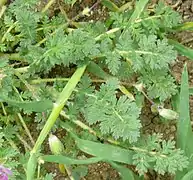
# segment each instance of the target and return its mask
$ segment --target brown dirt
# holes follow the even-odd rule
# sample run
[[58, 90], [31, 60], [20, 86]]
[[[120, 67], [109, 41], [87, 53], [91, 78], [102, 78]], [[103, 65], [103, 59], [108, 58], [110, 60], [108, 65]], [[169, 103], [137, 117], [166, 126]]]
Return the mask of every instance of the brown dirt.
[[95, 163], [97, 164], [92, 164], [88, 166], [88, 172], [89, 172], [87, 176], [81, 179], [84, 180], [120, 180], [120, 178], [116, 170], [112, 169], [112, 168], [109, 164], [105, 163]]

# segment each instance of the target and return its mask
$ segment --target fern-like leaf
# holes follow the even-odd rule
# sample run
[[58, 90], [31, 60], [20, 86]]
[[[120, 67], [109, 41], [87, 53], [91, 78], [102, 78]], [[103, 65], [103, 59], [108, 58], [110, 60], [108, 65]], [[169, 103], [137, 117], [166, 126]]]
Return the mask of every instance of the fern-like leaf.
[[100, 127], [101, 131], [103, 134], [107, 134], [111, 133], [115, 139], [122, 138], [123, 138], [123, 140], [129, 139], [130, 142], [136, 142], [140, 134], [139, 130], [141, 126], [141, 124], [139, 118], [140, 110], [135, 103], [136, 102], [131, 102], [126, 96], [122, 96], [117, 100], [116, 96], [115, 95], [115, 89], [119, 86], [114, 86], [114, 87], [108, 83], [106, 84], [108, 85], [103, 84], [101, 87], [100, 91], [96, 92], [95, 95], [92, 96], [88, 98], [84, 111], [84, 115], [89, 124], [93, 124], [97, 122], [100, 122]]

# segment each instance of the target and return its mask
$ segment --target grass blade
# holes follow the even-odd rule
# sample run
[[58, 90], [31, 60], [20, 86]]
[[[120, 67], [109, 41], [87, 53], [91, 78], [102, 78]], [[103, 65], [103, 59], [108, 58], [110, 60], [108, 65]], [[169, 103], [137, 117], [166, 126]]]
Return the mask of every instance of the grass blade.
[[27, 180], [34, 180], [34, 175], [36, 168], [37, 164], [37, 160], [36, 153], [35, 155], [34, 153], [30, 155], [29, 162], [31, 162], [27, 164], [27, 170], [26, 174], [27, 176]]
[[53, 162], [55, 163], [68, 165], [79, 164], [79, 165], [82, 164], [90, 164], [98, 162], [103, 160], [103, 158], [95, 157], [81, 160], [77, 159], [70, 158], [66, 156], [60, 155], [44, 155], [46, 156], [42, 156], [41, 159], [47, 162]]
[[122, 180], [135, 180], [133, 173], [131, 170], [123, 166], [117, 164], [117, 163], [110, 161], [107, 163], [111, 164], [112, 167], [116, 169], [119, 173], [121, 177]]
[[174, 40], [170, 39], [168, 40], [169, 44], [173, 45], [171, 46], [175, 46], [174, 47], [181, 55], [185, 56], [191, 60], [193, 60], [193, 49], [189, 48]]
[[[181, 85], [179, 105], [179, 115], [180, 113], [179, 119], [177, 123], [177, 147], [180, 148], [185, 151], [185, 155], [189, 157], [191, 160], [191, 155], [193, 151], [192, 140], [193, 136], [191, 128], [190, 118], [189, 107], [189, 89], [188, 78], [187, 65], [185, 64], [182, 75], [181, 81]], [[179, 171], [176, 173], [175, 180], [181, 180], [183, 176], [187, 173], [186, 171], [180, 172], [182, 171]], [[190, 163], [189, 168], [192, 168], [193, 161], [192, 163], [190, 159]]]
[[108, 144], [103, 144], [86, 140], [81, 139], [74, 135], [73, 136], [75, 139], [77, 145], [80, 150], [91, 155], [103, 158], [103, 159], [110, 160], [114, 161], [128, 164], [132, 164], [132, 159], [134, 152], [129, 150], [124, 149], [119, 147]]
[[187, 141], [189, 134], [190, 136], [191, 130], [190, 116], [189, 109], [189, 93], [188, 76], [187, 67], [185, 64], [184, 69], [182, 75], [181, 83], [180, 100], [179, 111], [180, 115], [179, 120], [177, 124], [177, 143], [178, 147], [184, 150], [186, 150]]
[[112, 76], [105, 72], [99, 65], [94, 62], [91, 61], [88, 66], [87, 69], [88, 71], [96, 76], [105, 80], [106, 80], [112, 77]]
[[119, 10], [119, 8], [115, 5], [117, 4], [115, 4], [109, 0], [103, 0], [100, 2], [110, 10], [114, 12], [118, 12]]
[[142, 0], [140, 1], [136, 1], [135, 9], [129, 20], [129, 24], [132, 23], [133, 23], [139, 18], [141, 14], [144, 10], [146, 6], [149, 1], [150, 0]]
[[[68, 156], [56, 155], [46, 155], [41, 157], [42, 160], [48, 162], [52, 162], [60, 164], [71, 165], [78, 165], [89, 164], [96, 163], [100, 161], [106, 162], [105, 161], [103, 158], [98, 157], [94, 157], [86, 159], [81, 160], [67, 157]], [[123, 166], [117, 164], [111, 161], [107, 161], [107, 163], [111, 164], [112, 167], [116, 169], [119, 173], [122, 179], [123, 180], [134, 180], [133, 172], [129, 169]]]
[[183, 23], [178, 26], [173, 28], [175, 31], [183, 31], [187, 30], [192, 31], [193, 29], [193, 22], [187, 22]]
[[120, 147], [108, 144], [104, 144], [87, 140], [80, 139], [78, 136], [73, 133], [73, 129], [69, 123], [60, 122], [61, 127], [67, 130], [75, 140], [77, 147], [82, 151], [93, 156], [99, 157], [104, 159], [106, 160], [115, 161], [128, 164], [132, 164], [133, 160], [132, 159], [134, 152], [130, 150], [124, 149]]
[[190, 87], [189, 90], [190, 95], [193, 95], [193, 87]]
[[42, 112], [47, 110], [52, 109], [53, 105], [52, 101], [48, 100], [40, 101], [34, 101], [28, 102], [22, 101], [22, 102], [9, 99], [8, 98], [0, 97], [0, 101], [2, 102], [6, 102], [10, 105], [18, 107], [23, 109], [24, 110], [28, 110], [34, 112]]
[[186, 174], [185, 175], [182, 179], [183, 180], [189, 180], [193, 179], [193, 170], [190, 171]]
[[126, 27], [122, 33], [122, 35], [127, 31], [128, 27], [133, 25], [137, 19], [139, 19], [141, 14], [144, 10], [146, 8], [147, 4], [149, 1], [150, 0], [143, 0], [139, 1], [136, 1], [135, 8], [130, 18]]
[[51, 113], [44, 127], [41, 132], [33, 149], [33, 150], [37, 151], [38, 147], [39, 148], [51, 129], [60, 113], [60, 112], [68, 99], [79, 81], [85, 70], [86, 66], [85, 66], [78, 68], [66, 85], [63, 90], [60, 94]]

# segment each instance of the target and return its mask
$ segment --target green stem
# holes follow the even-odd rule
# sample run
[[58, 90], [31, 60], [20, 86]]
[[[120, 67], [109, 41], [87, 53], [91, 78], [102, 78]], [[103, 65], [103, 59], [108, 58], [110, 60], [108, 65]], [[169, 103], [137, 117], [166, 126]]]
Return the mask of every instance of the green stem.
[[42, 10], [41, 12], [44, 13], [48, 10], [53, 3], [55, 3], [55, 0], [50, 0]]
[[135, 23], [139, 23], [143, 21], [151, 20], [161, 18], [163, 16], [159, 15], [155, 15], [157, 16], [151, 16], [146, 18], [138, 19], [135, 20]]
[[12, 24], [4, 34], [1, 41], [3, 43], [5, 41], [6, 37], [7, 34], [17, 25], [18, 21], [16, 21], [16, 22]]
[[26, 148], [28, 148], [28, 150], [31, 150], [32, 149], [30, 145], [23, 139], [23, 137], [18, 134], [16, 134], [17, 138], [21, 141]]
[[24, 128], [26, 133], [30, 139], [31, 142], [34, 146], [35, 143], [28, 128], [20, 113], [17, 113], [18, 116], [22, 125]]
[[28, 72], [29, 66], [24, 66], [26, 67], [22, 67], [14, 69], [16, 72], [20, 73], [24, 73]]
[[[30, 84], [37, 84], [45, 82], [49, 82], [62, 81], [68, 81], [71, 79], [69, 78], [46, 78], [44, 79], [35, 79], [30, 81]], [[107, 81], [100, 79], [99, 79], [93, 79], [90, 81], [97, 83], [103, 83]]]
[[3, 102], [1, 102], [1, 105], [3, 112], [4, 115], [7, 116], [7, 113], [4, 106]]
[[38, 163], [37, 174], [37, 179], [41, 178], [40, 177], [40, 175], [41, 163]]
[[[70, 121], [72, 122], [84, 130], [86, 130], [93, 135], [102, 139], [103, 139], [102, 135], [99, 133], [98, 133], [88, 126], [79, 120], [74, 120]], [[110, 138], [107, 138], [107, 140], [108, 142], [113, 144], [116, 145], [120, 145], [120, 142], [114, 140]], [[70, 120], [70, 117], [67, 115], [66, 114], [63, 110], [62, 112], [61, 110], [60, 115], [62, 115], [65, 119]], [[61, 127], [64, 123], [65, 122], [61, 122]]]
[[[22, 125], [23, 126], [26, 133], [30, 139], [33, 146], [35, 143], [27, 126], [20, 113], [17, 113], [19, 119]], [[19, 92], [15, 86], [12, 86], [14, 90], [18, 95], [21, 101], [24, 101], [22, 97]]]
[[3, 5], [1, 8], [0, 15], [0, 20], [3, 15], [7, 7]]
[[[34, 176], [36, 164], [37, 163], [34, 158], [35, 158], [35, 155], [40, 148], [43, 142], [47, 136], [54, 124], [65, 104], [68, 99], [71, 95], [73, 91], [83, 74], [86, 68], [86, 65], [83, 66], [78, 68], [72, 76], [71, 78], [66, 85], [63, 90], [60, 94], [56, 102], [55, 104], [54, 102], [54, 106], [50, 115], [38, 137], [38, 138], [30, 154], [30, 156], [27, 167], [27, 180], [33, 180], [34, 178]], [[33, 171], [31, 167], [31, 165], [33, 167]]]

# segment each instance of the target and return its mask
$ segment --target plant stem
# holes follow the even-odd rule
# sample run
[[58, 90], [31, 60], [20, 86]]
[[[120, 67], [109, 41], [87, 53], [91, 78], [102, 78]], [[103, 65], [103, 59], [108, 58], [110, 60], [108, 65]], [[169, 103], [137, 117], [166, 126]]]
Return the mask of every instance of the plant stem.
[[139, 23], [143, 21], [150, 20], [154, 19], [161, 18], [161, 15], [157, 15], [155, 16], [151, 16], [146, 18], [138, 19], [135, 20], [135, 23]]
[[3, 102], [1, 102], [1, 105], [3, 112], [4, 115], [7, 116], [7, 113], [4, 106]]
[[25, 131], [30, 139], [30, 140], [33, 146], [35, 143], [35, 142], [32, 137], [30, 132], [27, 126], [20, 113], [17, 113], [18, 116], [23, 127], [24, 127]]
[[50, 0], [42, 10], [41, 12], [44, 13], [48, 10], [53, 3], [55, 3], [55, 0]]
[[64, 167], [65, 167], [67, 173], [70, 180], [75, 180], [73, 176], [72, 175], [71, 171], [69, 167], [65, 165]]
[[[48, 82], [63, 81], [68, 81], [71, 79], [69, 78], [48, 78], [44, 79], [38, 79], [32, 80], [31, 79], [30, 84], [38, 84], [44, 82]], [[92, 82], [98, 83], [102, 83], [107, 81], [106, 80], [98, 79], [92, 79]]]
[[30, 66], [24, 66], [26, 67], [22, 67], [14, 69], [16, 72], [21, 73], [26, 73], [28, 71], [29, 67]]
[[32, 150], [31, 146], [22, 138], [24, 137], [22, 137], [18, 134], [16, 134], [17, 138], [22, 142], [24, 146], [30, 150]]
[[[99, 133], [98, 133], [88, 126], [81, 121], [79, 120], [74, 120], [70, 121], [72, 122], [81, 128], [85, 130], [90, 131], [88, 132], [95, 136], [101, 139], [103, 139], [101, 134]], [[116, 145], [120, 145], [120, 142], [114, 140], [110, 138], [107, 138], [107, 140], [108, 142], [113, 144]], [[70, 120], [70, 117], [67, 115], [66, 114], [63, 110], [62, 112], [61, 110], [60, 115], [62, 115], [65, 119]], [[63, 123], [65, 122], [61, 122], [61, 126]]]
[[6, 37], [7, 34], [15, 27], [18, 22], [17, 20], [16, 22], [12, 24], [4, 34], [1, 41], [3, 43], [5, 41]]
[[[19, 119], [22, 125], [23, 126], [26, 133], [31, 141], [32, 145], [36, 144], [35, 143], [27, 126], [20, 113], [17, 113]], [[14, 90], [18, 95], [21, 101], [24, 101], [22, 97], [19, 92], [15, 86], [12, 86]]]
[[7, 7], [3, 5], [1, 8], [0, 15], [0, 20], [3, 15]]

